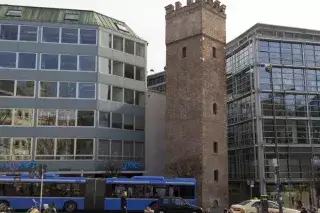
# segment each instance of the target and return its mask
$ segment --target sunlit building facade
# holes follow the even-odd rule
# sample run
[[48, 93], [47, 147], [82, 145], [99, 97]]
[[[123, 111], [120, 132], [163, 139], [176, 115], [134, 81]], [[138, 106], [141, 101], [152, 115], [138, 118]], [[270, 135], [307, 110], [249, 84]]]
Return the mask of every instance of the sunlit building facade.
[[[228, 44], [227, 53], [228, 122], [229, 170], [229, 179], [231, 202], [236, 202], [250, 195], [250, 182], [254, 182], [253, 195], [268, 194], [270, 199], [276, 199], [275, 168], [272, 160], [277, 158], [277, 152], [279, 155], [280, 175], [285, 205], [292, 207], [295, 201], [300, 199], [306, 205], [312, 202], [316, 202], [315, 198], [318, 194], [315, 184], [319, 177], [318, 168], [311, 163], [313, 158], [320, 155], [320, 122], [319, 118], [320, 76], [320, 31], [293, 28], [261, 24], [257, 24]], [[267, 72], [265, 68], [267, 64], [272, 64], [272, 72]]]
[[11, 161], [34, 161], [47, 165], [48, 170], [67, 174], [72, 173], [98, 174], [106, 171], [105, 164], [109, 161], [116, 161], [126, 165], [124, 173], [141, 174], [145, 171], [145, 128], [146, 57], [147, 42], [140, 38], [123, 22], [92, 11], [87, 11], [7, 5], [0, 5], [0, 162]]

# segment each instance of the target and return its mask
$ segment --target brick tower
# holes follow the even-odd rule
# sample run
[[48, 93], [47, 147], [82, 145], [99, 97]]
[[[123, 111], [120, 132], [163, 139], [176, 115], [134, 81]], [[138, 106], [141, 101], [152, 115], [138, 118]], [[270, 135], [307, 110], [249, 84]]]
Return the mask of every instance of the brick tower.
[[226, 24], [225, 5], [220, 5], [220, 1], [206, 0], [187, 0], [187, 6], [182, 6], [181, 2], [176, 2], [175, 6], [171, 4], [165, 7], [166, 13], [166, 133], [167, 150], [166, 155], [167, 165], [180, 159], [186, 159], [186, 156], [199, 156], [199, 163], [202, 167], [202, 171], [197, 178], [198, 182], [197, 195], [199, 204], [206, 208], [213, 207], [222, 208], [228, 206], [228, 186], [227, 123], [226, 68]]

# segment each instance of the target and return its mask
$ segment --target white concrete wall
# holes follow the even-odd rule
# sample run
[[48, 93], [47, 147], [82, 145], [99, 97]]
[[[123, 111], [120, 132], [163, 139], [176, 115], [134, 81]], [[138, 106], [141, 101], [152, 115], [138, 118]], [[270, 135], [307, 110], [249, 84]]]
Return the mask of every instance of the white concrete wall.
[[165, 94], [154, 92], [148, 91], [146, 99], [146, 167], [147, 171], [146, 175], [164, 176], [165, 160], [165, 118], [166, 102], [166, 98]]

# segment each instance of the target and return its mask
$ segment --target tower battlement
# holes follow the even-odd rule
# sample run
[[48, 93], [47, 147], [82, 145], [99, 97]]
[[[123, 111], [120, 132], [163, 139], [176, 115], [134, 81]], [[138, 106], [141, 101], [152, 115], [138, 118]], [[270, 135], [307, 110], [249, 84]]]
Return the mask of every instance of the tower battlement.
[[166, 15], [168, 15], [180, 10], [185, 9], [191, 8], [192, 6], [199, 5], [207, 6], [210, 10], [211, 9], [218, 14], [223, 15], [221, 16], [226, 16], [225, 12], [226, 10], [226, 5], [222, 4], [219, 0], [212, 1], [214, 0], [187, 0], [187, 4], [186, 6], [182, 6], [182, 3], [179, 1], [175, 2], [175, 5], [171, 4], [170, 4], [165, 7], [166, 13]]

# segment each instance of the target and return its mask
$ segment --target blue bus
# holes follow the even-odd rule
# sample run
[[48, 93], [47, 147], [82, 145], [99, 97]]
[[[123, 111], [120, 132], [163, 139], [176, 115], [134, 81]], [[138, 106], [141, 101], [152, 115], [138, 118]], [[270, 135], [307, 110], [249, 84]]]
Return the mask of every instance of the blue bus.
[[[47, 174], [44, 179], [42, 204], [46, 204], [55, 203], [57, 210], [68, 212], [83, 211], [121, 211], [120, 198], [124, 190], [128, 196], [128, 211], [133, 212], [141, 211], [153, 201], [162, 196], [171, 196], [182, 197], [190, 203], [195, 204], [196, 183], [195, 179], [189, 178], [167, 178], [156, 176], [137, 176], [130, 178], [96, 178], [74, 177], [60, 177], [57, 175], [51, 175]], [[9, 176], [0, 176], [0, 204], [3, 203], [17, 210], [25, 210], [30, 208], [33, 204], [32, 198], [39, 202], [40, 198], [40, 190], [41, 180], [22, 176], [17, 177]]]

